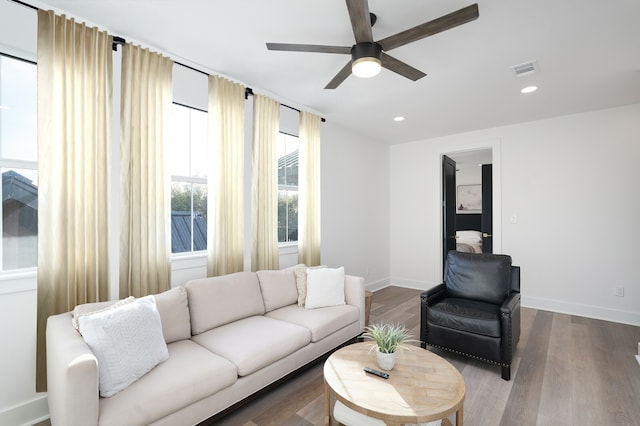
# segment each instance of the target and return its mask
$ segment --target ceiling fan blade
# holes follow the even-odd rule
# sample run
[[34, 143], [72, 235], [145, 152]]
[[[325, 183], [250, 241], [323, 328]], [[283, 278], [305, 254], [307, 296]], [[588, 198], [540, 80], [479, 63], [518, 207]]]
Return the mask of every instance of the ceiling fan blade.
[[381, 64], [384, 68], [388, 69], [413, 81], [415, 81], [425, 76], [425, 73], [383, 52], [381, 55]]
[[472, 21], [479, 17], [478, 5], [474, 4], [441, 17], [409, 29], [383, 39], [377, 42], [382, 48], [384, 52], [438, 33]]
[[368, 1], [366, 0], [346, 0], [348, 10], [356, 42], [356, 43], [369, 42], [373, 42], [373, 37], [371, 27], [371, 20], [369, 12]]
[[345, 79], [351, 75], [351, 61], [349, 61], [334, 77], [325, 87], [325, 89], [334, 89], [338, 87]]
[[278, 43], [266, 43], [267, 50], [288, 51], [309, 52], [326, 53], [347, 54], [351, 54], [351, 47], [336, 46], [318, 45], [300, 44]]

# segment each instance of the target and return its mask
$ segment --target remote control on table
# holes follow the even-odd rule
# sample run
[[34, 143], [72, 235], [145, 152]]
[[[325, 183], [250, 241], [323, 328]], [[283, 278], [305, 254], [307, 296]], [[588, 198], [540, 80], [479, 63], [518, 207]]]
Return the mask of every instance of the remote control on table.
[[384, 372], [373, 369], [369, 367], [365, 367], [364, 370], [367, 374], [368, 373], [375, 375], [384, 379], [388, 379], [389, 375], [388, 373], [384, 373]]

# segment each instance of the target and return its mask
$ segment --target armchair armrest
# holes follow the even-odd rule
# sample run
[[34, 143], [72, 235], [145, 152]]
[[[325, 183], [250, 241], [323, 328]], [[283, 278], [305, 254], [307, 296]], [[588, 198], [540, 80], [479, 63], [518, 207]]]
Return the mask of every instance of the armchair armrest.
[[512, 292], [503, 303], [501, 307], [501, 315], [509, 315], [518, 308], [520, 304], [521, 296], [519, 292]]
[[[521, 296], [519, 292], [512, 292], [503, 303], [500, 309], [501, 311], [501, 330], [503, 338], [501, 341], [501, 351], [503, 362], [507, 364], [511, 364], [514, 350], [520, 338], [520, 329], [521, 319], [520, 306]], [[505, 374], [503, 370], [503, 378], [505, 378]]]
[[426, 304], [430, 304], [435, 301], [436, 301], [445, 295], [446, 291], [446, 287], [444, 283], [442, 283], [434, 287], [421, 293], [420, 295], [422, 303]]
[[345, 275], [345, 303], [358, 307], [360, 311], [360, 329], [364, 332], [365, 322], [365, 296], [364, 277]]
[[446, 294], [446, 287], [444, 283], [442, 283], [434, 287], [421, 293], [420, 296], [421, 303], [420, 312], [420, 342], [422, 348], [426, 348], [426, 344], [428, 331], [427, 322], [427, 312], [428, 306], [432, 304], [441, 298]]
[[47, 321], [46, 335], [47, 355], [47, 368], [48, 402], [52, 425], [97, 425], [99, 409], [99, 383], [97, 359], [89, 347], [72, 325], [70, 312], [49, 317]]

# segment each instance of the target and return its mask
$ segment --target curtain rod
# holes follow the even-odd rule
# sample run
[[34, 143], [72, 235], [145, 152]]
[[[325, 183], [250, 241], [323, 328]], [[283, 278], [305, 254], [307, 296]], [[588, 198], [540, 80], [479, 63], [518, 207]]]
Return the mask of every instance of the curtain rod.
[[39, 10], [39, 8], [35, 6], [29, 4], [19, 0], [10, 0], [12, 1], [15, 3], [16, 3], [34, 10]]
[[[247, 97], [250, 96], [254, 96], [253, 89], [248, 87], [246, 88], [245, 89], [245, 99], [249, 98]], [[279, 104], [282, 106], [291, 109], [298, 112], [301, 112], [300, 109], [281, 103]], [[326, 119], [322, 117], [321, 118], [321, 122], [326, 122]]]
[[[126, 40], [122, 37], [113, 35], [112, 50], [117, 51], [119, 45], [125, 46]], [[174, 61], [175, 64], [179, 65], [197, 72], [208, 76], [209, 73], [195, 68], [191, 66], [181, 63], [177, 61]], [[11, 0], [13, 2], [37, 11], [39, 9], [37, 6], [31, 5], [27, 3], [20, 0]], [[248, 99], [248, 96], [254, 96], [253, 89], [249, 87], [245, 87], [245, 99]], [[301, 112], [299, 109], [282, 103], [280, 104], [285, 107], [296, 111]], [[326, 122], [325, 118], [321, 117], [321, 122]]]

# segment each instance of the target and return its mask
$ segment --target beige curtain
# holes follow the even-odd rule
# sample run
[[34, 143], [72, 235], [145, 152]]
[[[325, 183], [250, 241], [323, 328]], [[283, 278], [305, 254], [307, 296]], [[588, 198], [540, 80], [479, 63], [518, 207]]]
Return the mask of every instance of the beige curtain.
[[122, 60], [121, 121], [120, 224], [120, 298], [131, 296], [139, 297], [164, 291], [170, 288], [170, 207], [168, 170], [165, 166], [165, 148], [169, 132], [169, 120], [172, 102], [172, 74], [173, 60], [128, 43], [123, 47]]
[[38, 10], [38, 107], [38, 161], [39, 167], [38, 226], [37, 352], [36, 391], [46, 391], [46, 354], [45, 341], [46, 321], [49, 316], [71, 310], [78, 304], [108, 300], [109, 294], [108, 259], [108, 206], [110, 158], [109, 147], [111, 136], [112, 66], [111, 38], [108, 34], [56, 15], [52, 11]]
[[298, 221], [298, 255], [299, 263], [303, 263], [309, 266], [315, 266], [320, 264], [321, 237], [320, 172], [320, 131], [321, 117], [307, 112], [300, 112], [299, 149], [299, 179], [298, 186], [299, 190]]
[[273, 269], [279, 269], [277, 224], [278, 218], [277, 166], [276, 149], [279, 127], [280, 103], [260, 95], [254, 95], [253, 104], [253, 134], [252, 167], [252, 250], [251, 264], [253, 271]]
[[243, 211], [244, 137], [244, 99], [245, 87], [218, 76], [209, 76], [208, 128], [209, 136], [209, 163], [210, 195], [208, 199], [208, 212], [215, 212], [207, 225], [208, 265], [207, 269], [208, 277], [243, 271], [244, 228]]

